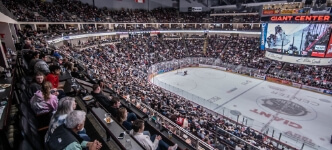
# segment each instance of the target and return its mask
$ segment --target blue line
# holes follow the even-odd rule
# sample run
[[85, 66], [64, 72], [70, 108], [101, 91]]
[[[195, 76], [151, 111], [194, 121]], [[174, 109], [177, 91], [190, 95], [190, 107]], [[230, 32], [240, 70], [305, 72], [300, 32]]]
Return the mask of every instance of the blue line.
[[213, 109], [216, 110], [228, 103], [233, 100], [245, 93], [259, 85], [265, 81], [263, 81], [250, 88], [238, 95], [234, 97], [222, 104], [215, 108]]

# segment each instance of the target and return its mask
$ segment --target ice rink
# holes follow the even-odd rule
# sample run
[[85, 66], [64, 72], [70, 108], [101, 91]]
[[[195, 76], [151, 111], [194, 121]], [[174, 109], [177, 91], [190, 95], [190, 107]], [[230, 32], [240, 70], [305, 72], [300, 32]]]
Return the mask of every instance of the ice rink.
[[[303, 141], [307, 141], [303, 149], [321, 149], [332, 150], [332, 145], [330, 142], [332, 131], [332, 97], [330, 96], [317, 93], [274, 83], [231, 73], [209, 68], [187, 68], [180, 71], [187, 70], [189, 75], [184, 76], [176, 71], [169, 72], [158, 75], [151, 79], [151, 82], [172, 92], [182, 96], [213, 111], [231, 118], [262, 132], [266, 132], [271, 136], [273, 132], [276, 139], [282, 133], [281, 141], [286, 142], [291, 145], [301, 148]], [[242, 114], [238, 117], [233, 112]]]

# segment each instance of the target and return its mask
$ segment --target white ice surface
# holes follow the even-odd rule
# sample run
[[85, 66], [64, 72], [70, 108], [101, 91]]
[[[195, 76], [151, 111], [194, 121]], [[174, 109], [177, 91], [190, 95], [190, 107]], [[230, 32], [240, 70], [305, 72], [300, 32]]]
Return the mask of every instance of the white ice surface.
[[[320, 146], [318, 149], [332, 150], [332, 144], [329, 142], [332, 134], [332, 97], [330, 96], [317, 93], [292, 87], [278, 84], [257, 79], [231, 73], [208, 68], [186, 68], [188, 75], [184, 76], [180, 74], [176, 74], [176, 71], [168, 72], [156, 76], [150, 81], [157, 85], [169, 90], [209, 109], [236, 120], [238, 116], [232, 116], [228, 110], [237, 110], [242, 114], [239, 118], [239, 122], [247, 120], [246, 124], [257, 130], [266, 132], [268, 129], [268, 134], [271, 135], [274, 129], [274, 137], [279, 137], [279, 133], [285, 134], [287, 132], [292, 134], [294, 138], [289, 138], [282, 136], [281, 140], [299, 148], [301, 148], [303, 142], [299, 141], [295, 142], [295, 139], [310, 139], [315, 144], [314, 148]], [[300, 116], [284, 114], [263, 105], [263, 99], [275, 98], [284, 100], [286, 102], [283, 107], [291, 106], [304, 108], [305, 111], [298, 112]], [[305, 146], [304, 149], [313, 149], [308, 146]], [[273, 116], [279, 117], [273, 120]]]

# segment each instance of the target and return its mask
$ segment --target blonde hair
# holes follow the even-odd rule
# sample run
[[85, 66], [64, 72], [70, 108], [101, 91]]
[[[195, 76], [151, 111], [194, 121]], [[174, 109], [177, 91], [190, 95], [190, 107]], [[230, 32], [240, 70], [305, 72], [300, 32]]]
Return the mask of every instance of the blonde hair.
[[48, 101], [50, 98], [51, 93], [50, 92], [52, 88], [52, 86], [51, 82], [47, 81], [45, 81], [42, 85], [42, 89], [41, 90], [45, 101]]

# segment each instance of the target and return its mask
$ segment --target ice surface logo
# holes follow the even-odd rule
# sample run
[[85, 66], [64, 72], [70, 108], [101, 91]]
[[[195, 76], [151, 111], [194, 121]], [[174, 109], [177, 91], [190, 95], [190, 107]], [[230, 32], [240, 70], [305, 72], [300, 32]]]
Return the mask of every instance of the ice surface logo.
[[262, 99], [263, 102], [262, 105], [276, 112], [287, 115], [292, 116], [305, 116], [308, 112], [304, 107], [298, 104], [287, 100], [274, 98], [269, 98], [267, 99]]
[[262, 97], [257, 99], [257, 104], [270, 113], [276, 112], [277, 113], [280, 115], [285, 116], [282, 118], [287, 118], [290, 120], [311, 120], [317, 117], [317, 115], [315, 111], [310, 107], [306, 105], [301, 105], [292, 101], [279, 98]]

